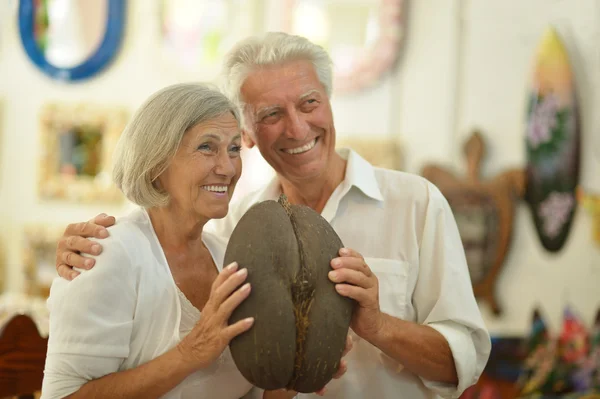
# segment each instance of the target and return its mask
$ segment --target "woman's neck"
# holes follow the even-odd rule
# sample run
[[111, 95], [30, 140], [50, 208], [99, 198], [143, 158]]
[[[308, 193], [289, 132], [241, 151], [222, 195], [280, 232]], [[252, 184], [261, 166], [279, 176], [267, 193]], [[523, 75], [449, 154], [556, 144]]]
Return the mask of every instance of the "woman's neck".
[[300, 181], [290, 181], [280, 176], [280, 182], [283, 193], [287, 196], [290, 203], [308, 206], [317, 212], [321, 213], [335, 189], [343, 182], [345, 175], [346, 161], [337, 154], [335, 154], [330, 167], [319, 176], [311, 179], [307, 179]]
[[175, 251], [179, 251], [188, 252], [193, 249], [197, 249], [203, 247], [202, 240], [202, 231], [204, 226], [208, 220], [199, 220], [195, 217], [190, 217], [189, 213], [184, 212], [175, 207], [169, 206], [165, 207], [148, 209], [148, 213], [153, 227], [161, 245], [166, 252]]

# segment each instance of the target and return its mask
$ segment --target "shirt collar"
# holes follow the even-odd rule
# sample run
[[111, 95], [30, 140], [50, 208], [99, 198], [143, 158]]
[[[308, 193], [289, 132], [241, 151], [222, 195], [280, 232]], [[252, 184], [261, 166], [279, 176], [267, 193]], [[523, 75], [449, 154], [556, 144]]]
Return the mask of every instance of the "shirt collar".
[[[380, 191], [373, 166], [352, 149], [344, 148], [340, 148], [336, 150], [339, 155], [347, 161], [345, 176], [344, 180], [342, 184], [349, 188], [354, 186], [361, 190], [366, 195], [371, 198], [379, 201], [383, 201], [383, 196]], [[277, 199], [281, 193], [281, 186], [276, 175], [261, 191], [258, 197], [258, 201], [263, 201], [271, 199]]]
[[361, 190], [366, 195], [378, 201], [383, 201], [383, 196], [379, 188], [378, 182], [375, 175], [375, 171], [373, 166], [352, 149], [344, 148], [337, 149], [337, 151], [340, 156], [347, 160], [346, 170], [344, 184], [349, 187], [354, 186]]

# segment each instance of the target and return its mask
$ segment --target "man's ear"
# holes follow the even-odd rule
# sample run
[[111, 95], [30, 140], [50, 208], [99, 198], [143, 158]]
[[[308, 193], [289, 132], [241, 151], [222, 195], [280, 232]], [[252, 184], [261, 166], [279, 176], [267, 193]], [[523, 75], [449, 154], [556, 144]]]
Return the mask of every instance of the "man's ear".
[[246, 129], [242, 129], [242, 140], [244, 144], [247, 148], [251, 148], [254, 147], [255, 143], [251, 136], [251, 135]]

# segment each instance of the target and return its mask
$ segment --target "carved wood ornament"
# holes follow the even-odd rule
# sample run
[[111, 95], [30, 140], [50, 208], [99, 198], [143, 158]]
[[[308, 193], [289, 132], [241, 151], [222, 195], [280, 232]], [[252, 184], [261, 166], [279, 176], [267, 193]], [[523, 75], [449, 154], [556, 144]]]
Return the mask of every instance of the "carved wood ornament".
[[510, 245], [516, 202], [523, 196], [525, 184], [525, 175], [523, 170], [515, 169], [504, 172], [490, 180], [480, 180], [480, 168], [485, 152], [485, 145], [480, 133], [475, 131], [463, 147], [467, 163], [467, 176], [463, 177], [458, 176], [444, 167], [432, 164], [423, 168], [422, 175], [438, 187], [448, 201], [456, 219], [464, 248], [475, 295], [479, 299], [486, 301], [497, 316], [502, 312], [495, 294], [495, 285]]

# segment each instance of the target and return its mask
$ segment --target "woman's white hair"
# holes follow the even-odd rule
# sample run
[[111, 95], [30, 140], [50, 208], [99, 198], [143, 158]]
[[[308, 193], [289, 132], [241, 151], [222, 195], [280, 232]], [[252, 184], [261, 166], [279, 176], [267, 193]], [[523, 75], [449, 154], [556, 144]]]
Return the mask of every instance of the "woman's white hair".
[[169, 196], [154, 183], [158, 176], [165, 171], [178, 149], [185, 132], [196, 125], [221, 116], [230, 112], [239, 123], [239, 112], [235, 105], [218, 89], [206, 84], [187, 83], [169, 86], [155, 93], [141, 105], [121, 135], [115, 149], [113, 171], [113, 181], [129, 200], [145, 208], [159, 207], [168, 204]]
[[303, 37], [280, 32], [269, 32], [259, 36], [253, 36], [238, 42], [225, 57], [222, 73], [220, 77], [220, 83], [222, 88], [227, 95], [241, 111], [242, 126], [247, 127], [244, 123], [244, 117], [245, 105], [241, 96], [241, 87], [250, 73], [262, 66], [279, 65], [292, 61], [303, 60], [311, 61], [314, 67], [319, 80], [326, 90], [326, 95], [330, 97], [333, 89], [332, 84], [333, 77], [332, 66], [332, 61], [329, 55], [322, 47], [315, 44]]

